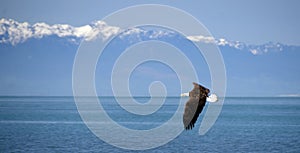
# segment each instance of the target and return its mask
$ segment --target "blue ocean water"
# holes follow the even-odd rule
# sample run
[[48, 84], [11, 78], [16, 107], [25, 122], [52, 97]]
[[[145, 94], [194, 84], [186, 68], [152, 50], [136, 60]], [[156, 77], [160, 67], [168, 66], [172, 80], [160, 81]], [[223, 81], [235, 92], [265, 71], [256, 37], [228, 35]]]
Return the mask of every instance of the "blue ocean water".
[[[199, 124], [203, 114], [200, 117], [194, 129], [190, 131], [183, 131], [178, 137], [166, 144], [156, 148], [143, 151], [136, 151], [121, 149], [110, 145], [100, 139], [91, 132], [83, 122], [77, 110], [73, 97], [0, 97], [0, 152], [300, 152], [300, 98], [291, 97], [255, 98], [226, 98], [221, 113], [213, 127], [203, 136], [198, 135]], [[178, 107], [177, 105], [180, 97], [170, 97], [166, 99], [166, 102], [157, 112], [147, 116], [138, 116], [125, 111], [115, 103], [114, 97], [103, 97], [102, 104], [111, 118], [123, 126], [134, 129], [142, 129], [142, 130], [154, 128], [167, 121]], [[146, 102], [150, 98], [144, 97], [137, 97], [136, 99], [141, 102]]]

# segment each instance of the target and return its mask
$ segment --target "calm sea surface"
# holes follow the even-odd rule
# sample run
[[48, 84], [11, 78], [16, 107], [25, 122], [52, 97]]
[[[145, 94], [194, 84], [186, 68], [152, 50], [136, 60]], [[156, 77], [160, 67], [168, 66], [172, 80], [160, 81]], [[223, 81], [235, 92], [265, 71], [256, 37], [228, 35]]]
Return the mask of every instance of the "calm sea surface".
[[[213, 127], [203, 136], [198, 135], [198, 130], [203, 114], [200, 115], [195, 128], [191, 131], [183, 131], [178, 137], [166, 144], [157, 148], [144, 151], [134, 151], [121, 149], [107, 144], [92, 133], [83, 122], [77, 110], [73, 97], [0, 97], [0, 152], [300, 152], [300, 98], [288, 98], [284, 97], [270, 98], [226, 98], [221, 113]], [[173, 97], [167, 98], [165, 104], [156, 112], [150, 115], [139, 116], [125, 111], [117, 105], [113, 97], [100, 98], [103, 106], [110, 117], [124, 127], [141, 130], [151, 129], [157, 127], [170, 119], [178, 107], [178, 102], [180, 98]], [[150, 99], [143, 97], [139, 97], [135, 99], [142, 103]]]

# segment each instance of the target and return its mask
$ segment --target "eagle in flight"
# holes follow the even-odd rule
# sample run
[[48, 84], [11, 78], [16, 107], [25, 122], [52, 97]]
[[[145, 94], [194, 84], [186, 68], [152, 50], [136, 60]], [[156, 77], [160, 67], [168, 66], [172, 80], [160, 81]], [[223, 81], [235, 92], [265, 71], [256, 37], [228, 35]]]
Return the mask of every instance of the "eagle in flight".
[[210, 90], [198, 84], [193, 82], [194, 87], [193, 90], [188, 93], [184, 93], [180, 95], [185, 96], [189, 95], [189, 100], [186, 102], [185, 107], [183, 118], [184, 128], [187, 130], [189, 130], [193, 128], [196, 122], [199, 115], [202, 111], [205, 105], [206, 101], [212, 102], [216, 102], [217, 100], [217, 96], [214, 94], [208, 95], [210, 92]]

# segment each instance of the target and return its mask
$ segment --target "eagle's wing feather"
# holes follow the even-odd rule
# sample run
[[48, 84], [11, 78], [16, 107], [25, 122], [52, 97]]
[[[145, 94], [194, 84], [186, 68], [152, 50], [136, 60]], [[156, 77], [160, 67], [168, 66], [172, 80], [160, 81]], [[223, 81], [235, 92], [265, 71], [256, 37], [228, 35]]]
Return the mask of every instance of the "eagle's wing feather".
[[196, 123], [197, 119], [199, 115], [202, 111], [205, 105], [206, 101], [206, 97], [204, 97], [200, 96], [200, 91], [199, 86], [197, 89], [196, 85], [195, 85], [193, 90], [190, 93], [190, 97], [185, 106], [185, 109], [183, 117], [184, 128], [188, 130], [193, 128], [195, 123]]

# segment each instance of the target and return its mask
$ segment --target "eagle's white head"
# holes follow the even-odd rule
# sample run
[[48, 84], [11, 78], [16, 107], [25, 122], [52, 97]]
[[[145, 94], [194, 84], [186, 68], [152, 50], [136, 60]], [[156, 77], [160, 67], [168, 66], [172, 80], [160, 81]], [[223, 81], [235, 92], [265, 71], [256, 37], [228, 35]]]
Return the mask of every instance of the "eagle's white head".
[[[218, 98], [216, 94], [212, 94], [208, 96], [206, 100], [209, 102], [217, 102], [218, 100]], [[189, 93], [183, 93], [179, 96], [184, 97], [188, 97], [189, 95]]]
[[209, 98], [208, 96], [206, 100], [209, 102], [217, 102], [218, 100], [218, 98], [216, 94], [211, 94], [210, 96], [209, 94]]

